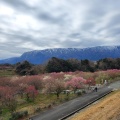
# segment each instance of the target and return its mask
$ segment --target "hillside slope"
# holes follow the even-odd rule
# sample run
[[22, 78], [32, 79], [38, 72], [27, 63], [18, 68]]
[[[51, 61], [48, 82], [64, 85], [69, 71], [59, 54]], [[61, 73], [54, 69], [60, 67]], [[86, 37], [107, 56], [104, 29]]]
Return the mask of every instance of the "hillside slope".
[[120, 98], [119, 100], [120, 95], [120, 91], [118, 91], [110, 95], [104, 99], [100, 101], [97, 104], [93, 104], [95, 105], [88, 107], [90, 108], [87, 108], [76, 115], [75, 115], [69, 119], [67, 120], [120, 120]]
[[80, 59], [86, 59], [95, 61], [100, 59], [107, 58], [116, 58], [120, 57], [120, 46], [97, 46], [99, 47], [83, 48], [84, 49], [76, 48], [56, 48], [52, 49], [38, 50], [28, 52], [24, 53], [19, 57], [6, 59], [2, 60], [0, 60], [0, 63], [8, 63], [13, 64], [21, 61], [26, 60], [34, 64], [41, 64], [49, 60], [50, 58], [55, 57], [65, 59], [73, 58]]

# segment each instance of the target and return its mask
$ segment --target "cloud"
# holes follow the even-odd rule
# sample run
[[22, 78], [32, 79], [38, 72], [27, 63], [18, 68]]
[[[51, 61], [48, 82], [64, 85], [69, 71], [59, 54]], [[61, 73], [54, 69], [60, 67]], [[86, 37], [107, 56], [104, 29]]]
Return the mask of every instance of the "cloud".
[[97, 46], [103, 45], [119, 45], [120, 29], [120, 23], [119, 25], [120, 17], [120, 9], [119, 7], [120, 1], [116, 0], [117, 1], [109, 0], [91, 0], [93, 1], [87, 0], [49, 0], [11, 0], [1, 0], [0, 3], [0, 46], [2, 54], [1, 53], [0, 59], [9, 57], [18, 56], [27, 51], [50, 48], [70, 48], [77, 47], [77, 48]]
[[25, 12], [31, 9], [32, 8], [23, 1], [24, 0], [16, 0], [18, 1], [14, 0], [1, 0], [1, 2], [7, 5], [8, 6], [9, 6], [14, 9], [18, 11], [18, 10], [22, 12]]

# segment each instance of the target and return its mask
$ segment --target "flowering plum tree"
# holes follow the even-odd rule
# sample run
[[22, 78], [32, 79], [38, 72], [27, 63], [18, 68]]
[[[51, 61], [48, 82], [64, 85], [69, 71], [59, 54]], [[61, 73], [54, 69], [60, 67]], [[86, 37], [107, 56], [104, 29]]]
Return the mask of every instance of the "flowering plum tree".
[[51, 76], [45, 80], [45, 86], [46, 90], [44, 90], [48, 93], [54, 92], [57, 96], [58, 99], [60, 94], [64, 89], [65, 87], [64, 88], [63, 74], [62, 75], [57, 73], [54, 73], [54, 76], [52, 73], [52, 76]]
[[106, 75], [107, 73], [110, 78], [111, 79], [113, 79], [120, 76], [120, 70], [114, 69], [110, 69], [112, 70], [107, 70], [106, 73]]
[[88, 84], [88, 88], [89, 90], [91, 85], [95, 85], [96, 83], [95, 79], [93, 78], [88, 78], [86, 81], [87, 86]]
[[80, 77], [75, 77], [73, 78], [69, 81], [66, 82], [66, 86], [69, 87], [70, 87], [74, 90], [74, 94], [76, 90], [82, 88], [84, 88], [84, 86], [86, 82], [86, 80], [84, 78]]
[[36, 90], [41, 90], [43, 86], [42, 78], [43, 80], [42, 76], [36, 75], [32, 76], [29, 76], [25, 77], [27, 84], [30, 85], [34, 86]]
[[14, 91], [16, 91], [11, 87], [0, 87], [0, 97], [3, 105], [5, 105], [10, 111], [12, 113], [16, 110], [17, 106], [17, 101], [16, 100]]
[[26, 92], [27, 101], [31, 100], [30, 99], [31, 97], [34, 102], [36, 96], [38, 95], [38, 91], [36, 90], [34, 86], [28, 86], [26, 89], [25, 94]]

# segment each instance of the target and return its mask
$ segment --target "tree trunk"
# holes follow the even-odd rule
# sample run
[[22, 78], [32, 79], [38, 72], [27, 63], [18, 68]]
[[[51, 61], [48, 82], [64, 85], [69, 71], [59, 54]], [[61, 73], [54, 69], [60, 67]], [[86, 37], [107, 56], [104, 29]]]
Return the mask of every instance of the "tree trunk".
[[59, 93], [57, 93], [57, 99], [59, 99]]

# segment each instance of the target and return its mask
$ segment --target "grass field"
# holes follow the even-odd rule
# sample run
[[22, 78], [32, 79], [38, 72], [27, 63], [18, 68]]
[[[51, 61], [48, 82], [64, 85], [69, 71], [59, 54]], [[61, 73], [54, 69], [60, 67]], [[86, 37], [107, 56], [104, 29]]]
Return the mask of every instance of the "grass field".
[[10, 77], [14, 75], [15, 75], [15, 73], [13, 69], [7, 69], [1, 70], [0, 68], [0, 77]]
[[[17, 108], [17, 112], [21, 111], [25, 111], [27, 110], [29, 114], [30, 115], [34, 115], [38, 113], [47, 109], [49, 109], [53, 107], [54, 106], [58, 105], [71, 99], [75, 99], [73, 98], [77, 97], [76, 94], [71, 94], [70, 93], [69, 98], [65, 95], [67, 94], [61, 94], [59, 99], [58, 100], [55, 94], [45, 94], [47, 95], [43, 94], [39, 94], [36, 98], [34, 102], [33, 101], [27, 102], [26, 103], [25, 97], [23, 98], [18, 97], [17, 99], [19, 104]], [[4, 107], [3, 113], [0, 118], [0, 120], [9, 120], [10, 116], [11, 116], [9, 110], [8, 110], [5, 108]]]

